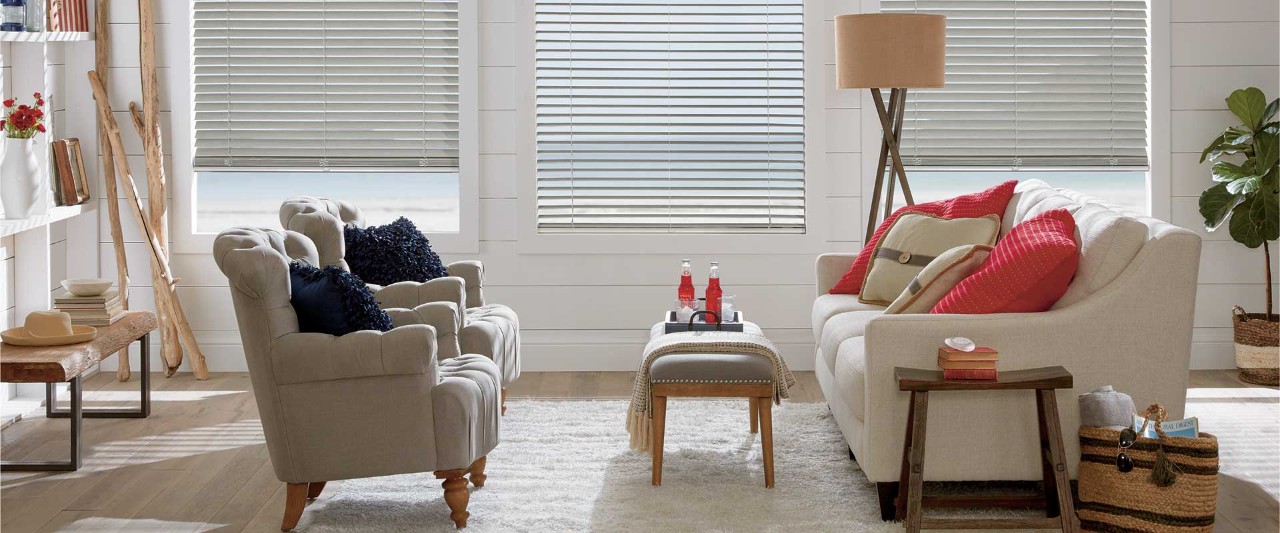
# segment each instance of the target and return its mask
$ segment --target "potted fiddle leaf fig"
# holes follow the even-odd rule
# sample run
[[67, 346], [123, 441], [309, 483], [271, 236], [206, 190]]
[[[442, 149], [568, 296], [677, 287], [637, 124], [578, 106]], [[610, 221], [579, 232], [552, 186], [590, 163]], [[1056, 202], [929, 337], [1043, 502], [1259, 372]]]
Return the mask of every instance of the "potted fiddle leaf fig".
[[1280, 122], [1275, 121], [1280, 100], [1267, 101], [1263, 92], [1257, 87], [1235, 90], [1225, 99], [1229, 109], [1242, 123], [1228, 128], [1203, 150], [1201, 162], [1210, 161], [1214, 185], [1202, 193], [1198, 207], [1208, 230], [1213, 231], [1227, 223], [1229, 233], [1235, 241], [1249, 248], [1262, 248], [1265, 271], [1265, 313], [1247, 313], [1239, 304], [1232, 309], [1237, 368], [1243, 381], [1274, 386], [1280, 383], [1280, 318], [1273, 311], [1272, 278], [1269, 242], [1280, 239]]

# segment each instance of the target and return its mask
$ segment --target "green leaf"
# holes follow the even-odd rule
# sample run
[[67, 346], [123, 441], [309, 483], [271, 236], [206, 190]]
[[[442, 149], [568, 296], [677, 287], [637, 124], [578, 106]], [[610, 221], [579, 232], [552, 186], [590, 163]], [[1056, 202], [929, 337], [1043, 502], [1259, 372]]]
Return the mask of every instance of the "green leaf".
[[1225, 99], [1228, 107], [1250, 130], [1256, 131], [1262, 126], [1264, 119], [1264, 112], [1267, 106], [1265, 95], [1261, 90], [1255, 87], [1251, 87], [1234, 91]]
[[1266, 207], [1255, 208], [1255, 204], [1265, 203], [1258, 197], [1252, 197], [1232, 210], [1229, 226], [1229, 232], [1233, 239], [1249, 248], [1255, 248], [1260, 246], [1264, 240], [1262, 233], [1262, 220], [1260, 216]]
[[1280, 137], [1273, 134], [1265, 133], [1259, 133], [1255, 138], [1254, 142], [1255, 148], [1254, 155], [1255, 173], [1262, 174], [1266, 174], [1280, 162]]
[[1230, 182], [1253, 176], [1253, 173], [1247, 169], [1229, 162], [1219, 161], [1212, 166], [1211, 170], [1214, 181], [1221, 182]]
[[1262, 238], [1269, 241], [1280, 240], [1280, 193], [1274, 190], [1262, 192], [1254, 202], [1252, 215], [1260, 221]]
[[1255, 176], [1239, 179], [1227, 183], [1227, 191], [1232, 194], [1247, 196], [1252, 194], [1261, 188], [1261, 177]]
[[1241, 145], [1251, 143], [1254, 137], [1253, 131], [1240, 127], [1230, 127], [1224, 134], [1224, 138], [1227, 144], [1234, 145]]
[[1205, 221], [1205, 226], [1208, 231], [1215, 231], [1231, 213], [1233, 209], [1243, 201], [1244, 197], [1232, 194], [1228, 192], [1226, 183], [1218, 183], [1203, 192], [1199, 200], [1199, 210]]
[[1226, 142], [1227, 133], [1225, 132], [1216, 138], [1203, 150], [1200, 162], [1202, 163], [1209, 157], [1211, 153], [1218, 151], [1221, 146]]
[[1264, 109], [1261, 121], [1265, 123], [1268, 120], [1275, 116], [1278, 110], [1280, 110], [1280, 97], [1279, 99], [1274, 100]]

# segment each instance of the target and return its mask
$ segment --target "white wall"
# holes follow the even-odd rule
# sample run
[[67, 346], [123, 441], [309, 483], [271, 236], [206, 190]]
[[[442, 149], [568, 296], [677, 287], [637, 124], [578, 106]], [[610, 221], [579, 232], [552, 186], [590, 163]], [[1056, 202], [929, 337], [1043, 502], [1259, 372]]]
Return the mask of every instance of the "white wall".
[[[813, 345], [808, 313], [813, 296], [813, 253], [774, 253], [756, 248], [713, 258], [694, 249], [656, 254], [537, 254], [519, 243], [519, 180], [533, 178], [517, 172], [520, 151], [530, 144], [515, 137], [519, 91], [515, 50], [526, 50], [530, 43], [516, 42], [516, 0], [480, 0], [480, 252], [477, 257], [486, 263], [488, 298], [511, 306], [522, 316], [525, 370], [632, 370], [649, 326], [673, 296], [679, 257], [693, 257], [701, 272], [709, 260], [721, 260], [728, 292], [737, 294], [750, 319], [759, 322], [782, 348], [793, 369], [811, 369]], [[1231, 121], [1220, 100], [1231, 88], [1253, 84], [1277, 95], [1277, 9], [1275, 0], [1187, 1], [1174, 1], [1171, 29], [1172, 139], [1172, 161], [1172, 221], [1188, 227], [1199, 227], [1194, 198], [1209, 179], [1192, 154]], [[860, 154], [878, 151], [878, 124], [864, 94], [834, 90], [833, 15], [875, 9], [875, 0], [811, 0], [825, 20], [814, 36], [823, 51], [821, 84], [808, 89], [822, 93], [827, 113], [807, 125], [813, 142], [823, 143], [824, 160], [810, 166], [809, 179], [821, 184], [827, 198], [808, 207], [825, 223], [808, 228], [826, 242], [825, 251], [856, 251], [861, 245], [863, 197], [870, 192], [868, 161]], [[1231, 367], [1228, 310], [1237, 301], [1260, 306], [1260, 258], [1217, 234], [1206, 239], [1196, 326], [1195, 365]], [[212, 370], [243, 370], [244, 364], [225, 280], [207, 253], [175, 255], [172, 266], [182, 281], [179, 292]], [[139, 98], [136, 2], [112, 2], [112, 102], [116, 110]], [[189, 3], [159, 1], [161, 84], [171, 87], [188, 73], [171, 65], [188, 53], [185, 38]], [[131, 222], [126, 222], [127, 253], [135, 289], [130, 293], [136, 309], [153, 305], [144, 245]], [[116, 275], [103, 203], [96, 219], [98, 268], [104, 278]], [[142, 171], [141, 150], [136, 134], [124, 132], [132, 167]], [[161, 119], [168, 124], [175, 101], [185, 105], [187, 95], [164, 94]], [[190, 141], [189, 132], [165, 130], [165, 148]], [[170, 176], [189, 173], [188, 162], [167, 161]], [[78, 72], [69, 78], [68, 92], [87, 91]], [[82, 66], [93, 64], [87, 47], [70, 61]], [[96, 153], [96, 142], [86, 142], [86, 153]]]
[[[1194, 333], [1193, 368], [1233, 368], [1234, 364], [1230, 310], [1237, 303], [1252, 312], [1262, 312], [1264, 304], [1263, 250], [1249, 249], [1231, 240], [1225, 227], [1213, 233], [1206, 232], [1198, 210], [1198, 195], [1212, 184], [1207, 164], [1199, 164], [1200, 151], [1224, 129], [1239, 122], [1226, 108], [1224, 98], [1235, 89], [1252, 86], [1261, 88], [1271, 100], [1280, 95], [1280, 4], [1275, 0], [1172, 0], [1170, 35], [1170, 109], [1171, 222], [1201, 232], [1203, 243]], [[1280, 281], [1280, 249], [1272, 242], [1273, 273]], [[1280, 295], [1280, 284], [1273, 291]]]

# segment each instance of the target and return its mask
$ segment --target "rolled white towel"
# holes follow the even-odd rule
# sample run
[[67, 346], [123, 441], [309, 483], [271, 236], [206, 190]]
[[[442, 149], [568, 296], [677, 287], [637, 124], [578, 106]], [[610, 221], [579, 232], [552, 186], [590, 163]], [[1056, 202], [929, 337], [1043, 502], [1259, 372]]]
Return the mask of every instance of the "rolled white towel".
[[1078, 397], [1079, 402], [1080, 422], [1083, 427], [1127, 427], [1131, 424], [1136, 407], [1131, 397], [1127, 394], [1115, 391], [1113, 387], [1108, 385]]

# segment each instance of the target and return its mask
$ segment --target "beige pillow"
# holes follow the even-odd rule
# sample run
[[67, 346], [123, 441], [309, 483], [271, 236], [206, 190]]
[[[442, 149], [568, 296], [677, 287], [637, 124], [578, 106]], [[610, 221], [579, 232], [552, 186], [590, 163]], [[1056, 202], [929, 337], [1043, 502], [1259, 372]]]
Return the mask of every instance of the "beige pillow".
[[948, 250], [929, 263], [909, 284], [885, 311], [886, 314], [920, 314], [927, 313], [961, 281], [980, 268], [994, 247], [986, 245], [963, 245]]
[[907, 213], [898, 217], [877, 245], [873, 258], [865, 276], [859, 301], [868, 304], [889, 305], [896, 299], [921, 270], [940, 254], [957, 246], [972, 244], [994, 245], [1000, 229], [1000, 218], [996, 215], [973, 218], [946, 219], [922, 213]]

